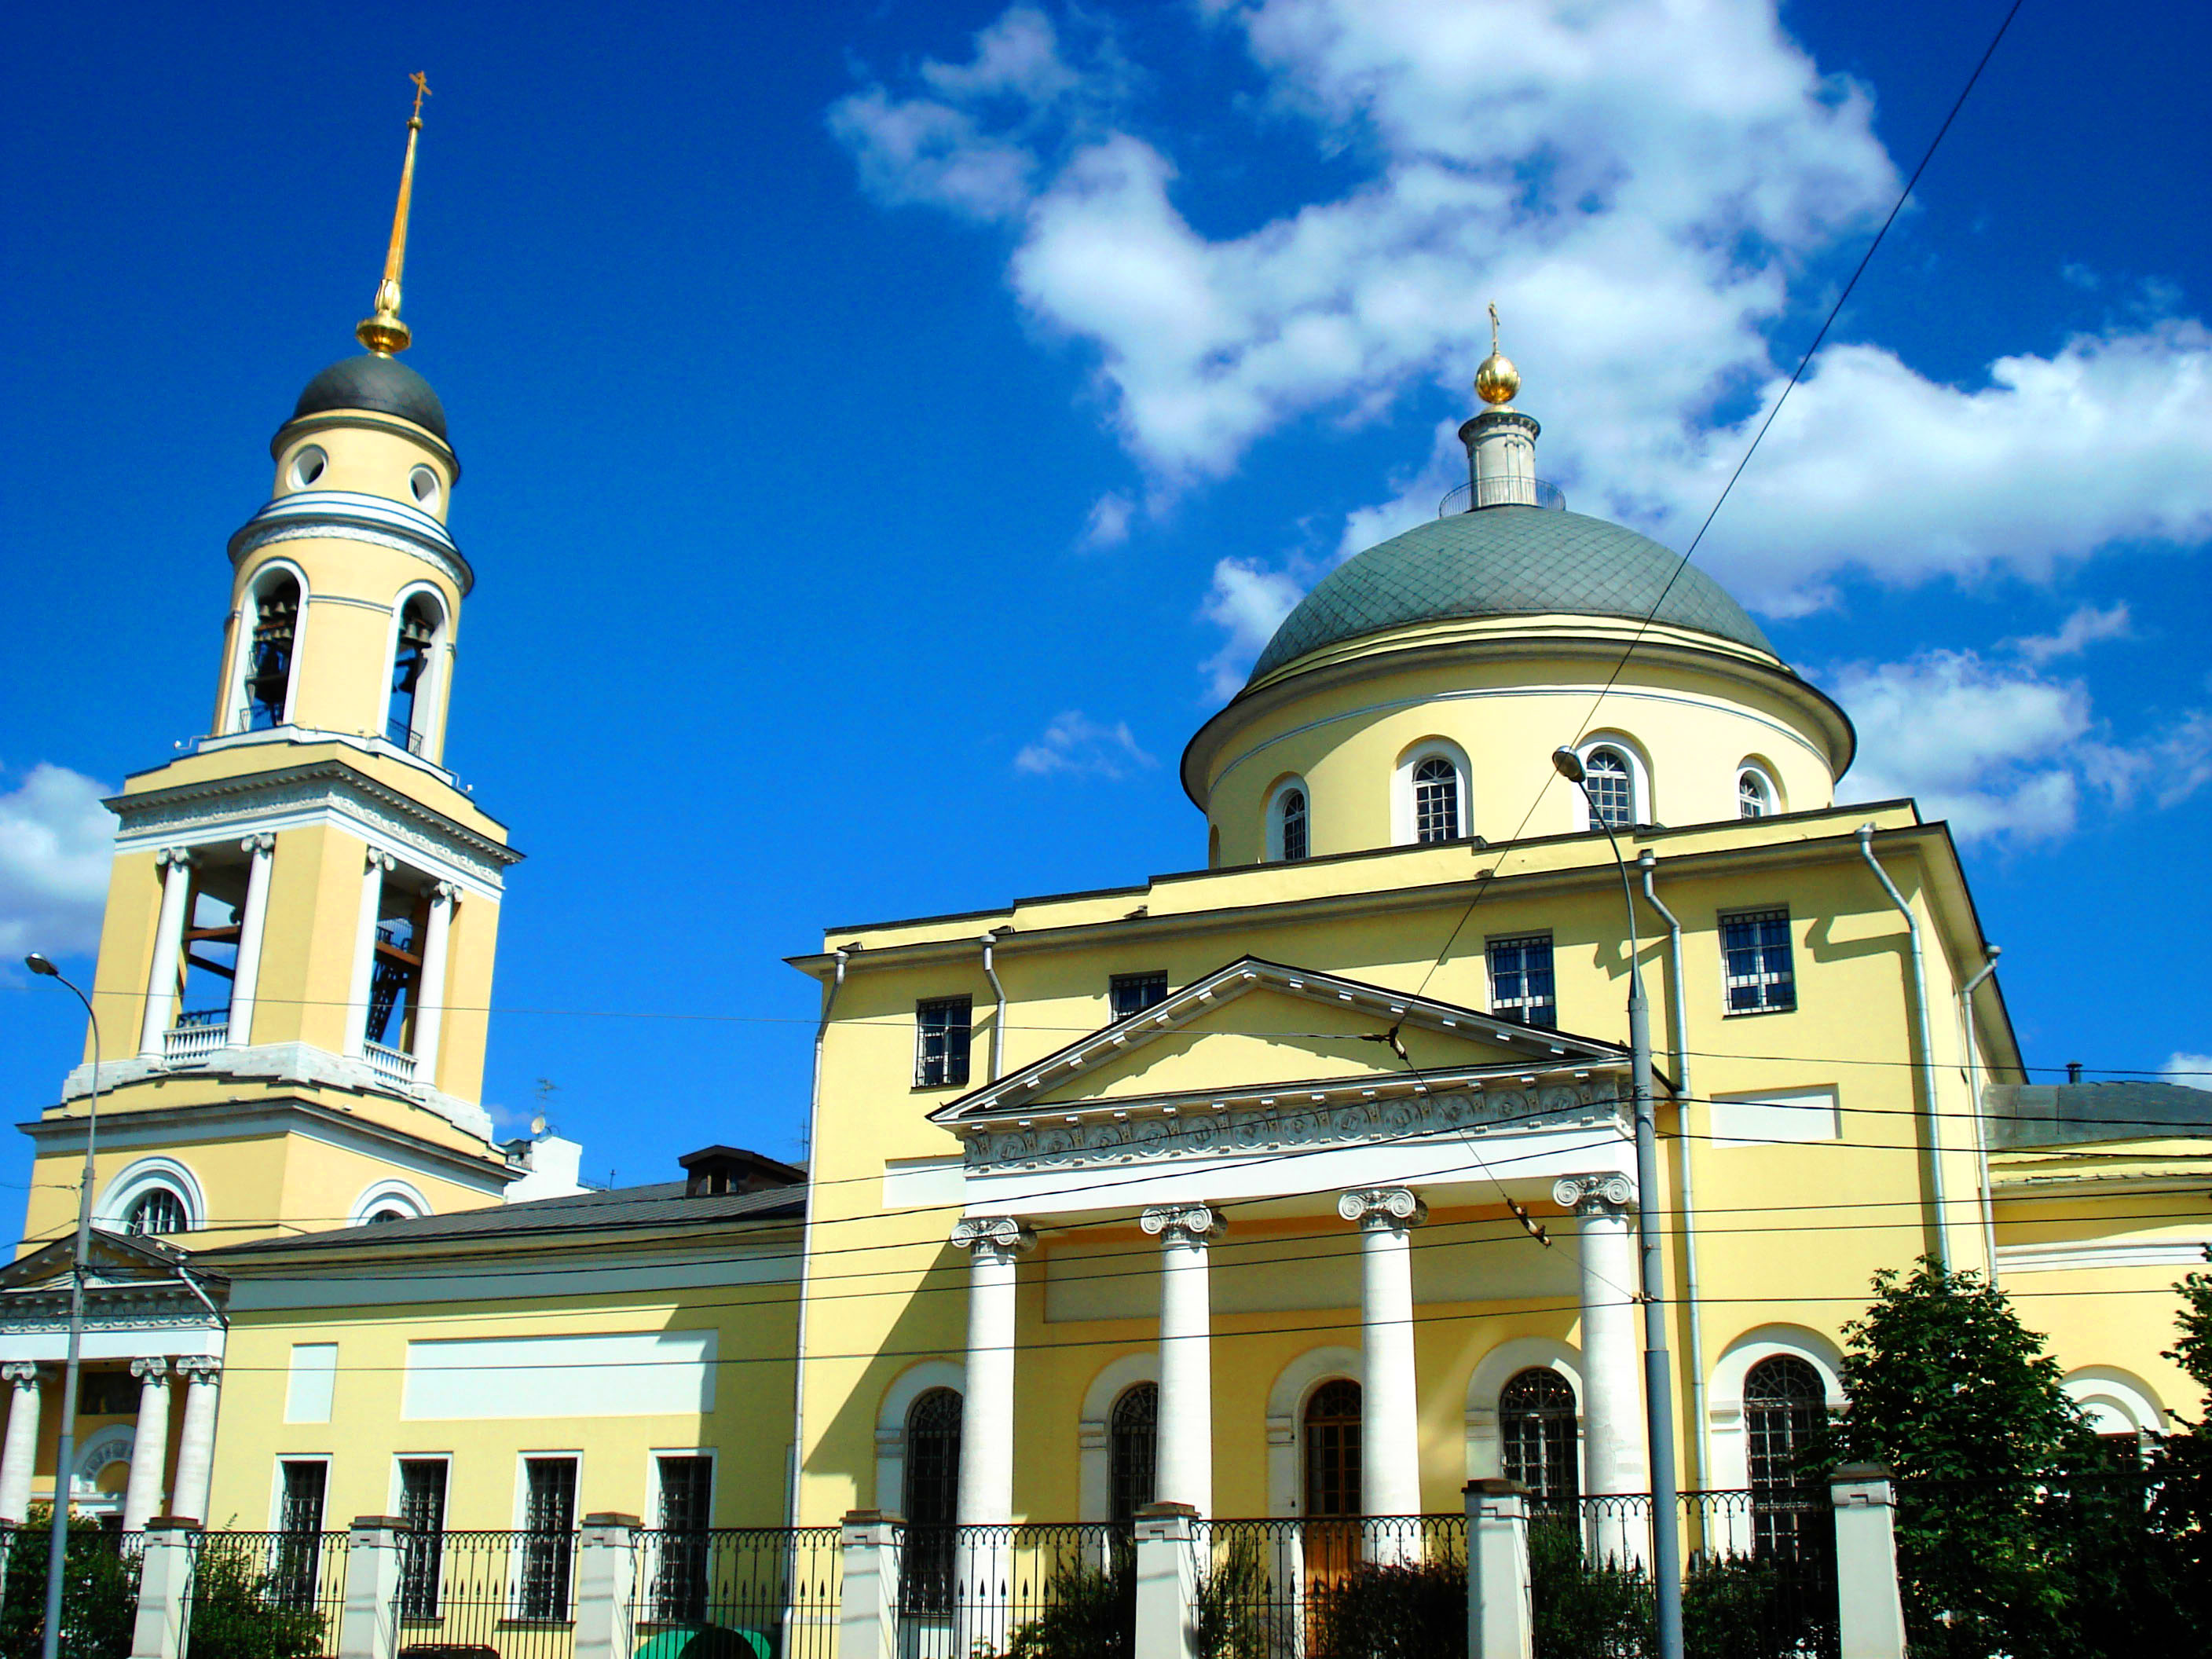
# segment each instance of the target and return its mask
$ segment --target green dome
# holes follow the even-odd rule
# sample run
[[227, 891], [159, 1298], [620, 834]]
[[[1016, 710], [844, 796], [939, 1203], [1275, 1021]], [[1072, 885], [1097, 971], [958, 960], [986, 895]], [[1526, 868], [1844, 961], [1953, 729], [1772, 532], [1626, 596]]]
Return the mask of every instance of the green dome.
[[1622, 526], [1565, 511], [1510, 505], [1461, 513], [1431, 521], [1364, 551], [1336, 569], [1310, 592], [1279, 628], [1252, 671], [1255, 681], [1310, 652], [1398, 627], [1443, 619], [1559, 613], [1654, 620], [1776, 654], [1757, 623], [1711, 578], [1656, 542]]

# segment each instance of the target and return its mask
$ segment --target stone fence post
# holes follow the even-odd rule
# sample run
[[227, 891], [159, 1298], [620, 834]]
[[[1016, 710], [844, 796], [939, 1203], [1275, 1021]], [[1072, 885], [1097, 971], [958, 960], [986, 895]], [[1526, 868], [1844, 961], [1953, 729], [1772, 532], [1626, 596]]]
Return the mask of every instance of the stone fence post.
[[404, 1540], [409, 1529], [404, 1519], [386, 1516], [356, 1516], [350, 1524], [345, 1572], [344, 1597], [338, 1640], [338, 1659], [393, 1659], [398, 1645], [397, 1603], [402, 1573]]
[[585, 1516], [580, 1538], [576, 1576], [573, 1650], [575, 1659], [629, 1659], [635, 1647], [632, 1607], [640, 1516], [601, 1511]]
[[900, 1651], [898, 1620], [902, 1558], [902, 1529], [897, 1516], [874, 1510], [854, 1510], [843, 1516], [841, 1530], [842, 1581], [837, 1659], [897, 1659]]
[[181, 1659], [187, 1638], [187, 1592], [192, 1573], [194, 1545], [199, 1528], [196, 1520], [170, 1516], [149, 1518], [143, 1528], [139, 1592], [130, 1659]]
[[1135, 1652], [1147, 1659], [1197, 1659], [1198, 1543], [1194, 1527], [1197, 1513], [1192, 1505], [1178, 1503], [1158, 1503], [1138, 1509], [1134, 1517], [1136, 1595]]
[[1830, 1477], [1834, 1510], [1839, 1626], [1839, 1659], [1904, 1659], [1906, 1648], [1895, 1550], [1893, 1492], [1888, 1468], [1877, 1464], [1848, 1464], [1838, 1467]]
[[1533, 1653], [1533, 1609], [1527, 1533], [1527, 1487], [1501, 1478], [1468, 1480], [1463, 1490], [1467, 1530], [1468, 1571], [1468, 1653], [1470, 1659], [1531, 1659]]

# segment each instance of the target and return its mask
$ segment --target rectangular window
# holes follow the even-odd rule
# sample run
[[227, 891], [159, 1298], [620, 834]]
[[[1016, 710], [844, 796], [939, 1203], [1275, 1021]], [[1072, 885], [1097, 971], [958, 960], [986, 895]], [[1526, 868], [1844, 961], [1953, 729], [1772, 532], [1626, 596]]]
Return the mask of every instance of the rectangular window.
[[319, 1534], [322, 1529], [327, 1474], [327, 1462], [319, 1460], [286, 1461], [281, 1464], [282, 1486], [277, 1530], [286, 1534]]
[[271, 1553], [268, 1595], [277, 1606], [304, 1609], [316, 1605], [328, 1464], [323, 1460], [288, 1460], [281, 1462], [276, 1530], [280, 1534]]
[[140, 1383], [126, 1371], [85, 1371], [80, 1375], [79, 1413], [85, 1416], [135, 1416], [139, 1406]]
[[1490, 939], [1487, 943], [1492, 1013], [1497, 1018], [1530, 1026], [1555, 1028], [1557, 1024], [1552, 938], [1547, 934]]
[[1727, 1014], [1790, 1011], [1796, 1006], [1792, 954], [1786, 908], [1721, 915]]
[[709, 1528], [711, 1522], [713, 1460], [698, 1455], [663, 1455], [656, 1459], [659, 1492], [658, 1558], [653, 1578], [655, 1619], [665, 1623], [702, 1623], [708, 1599]]
[[574, 1552], [578, 1461], [573, 1457], [526, 1457], [522, 1550], [516, 1614], [525, 1620], [562, 1621], [569, 1617], [569, 1595]]
[[287, 1423], [329, 1423], [333, 1408], [337, 1346], [335, 1343], [307, 1343], [291, 1346], [284, 1419]]
[[972, 1003], [968, 996], [920, 1001], [916, 1009], [917, 1041], [915, 1082], [916, 1088], [964, 1086], [969, 1080]]
[[437, 1618], [448, 1468], [444, 1459], [402, 1459], [399, 1464], [399, 1515], [410, 1529], [401, 1543], [400, 1617], [410, 1620], [428, 1620]]
[[1168, 975], [1163, 972], [1115, 975], [1109, 980], [1109, 998], [1113, 1019], [1118, 1021], [1142, 1012], [1164, 1000], [1168, 993]]

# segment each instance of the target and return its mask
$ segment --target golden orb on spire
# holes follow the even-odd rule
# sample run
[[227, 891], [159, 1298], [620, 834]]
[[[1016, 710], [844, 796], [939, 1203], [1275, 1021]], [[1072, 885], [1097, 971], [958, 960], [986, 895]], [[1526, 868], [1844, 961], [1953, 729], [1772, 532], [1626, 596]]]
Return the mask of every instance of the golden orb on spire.
[[1487, 305], [1491, 328], [1491, 353], [1479, 366], [1473, 386], [1484, 404], [1498, 408], [1507, 404], [1521, 386], [1521, 378], [1516, 367], [1498, 349], [1499, 315], [1494, 301]]
[[418, 72], [410, 76], [416, 88], [393, 224], [383, 276], [377, 289], [373, 315], [356, 325], [356, 336], [368, 350], [386, 357], [405, 349], [411, 341], [411, 330], [399, 317], [402, 278], [410, 216], [417, 138], [423, 125], [421, 112], [422, 100], [430, 94], [425, 74]]

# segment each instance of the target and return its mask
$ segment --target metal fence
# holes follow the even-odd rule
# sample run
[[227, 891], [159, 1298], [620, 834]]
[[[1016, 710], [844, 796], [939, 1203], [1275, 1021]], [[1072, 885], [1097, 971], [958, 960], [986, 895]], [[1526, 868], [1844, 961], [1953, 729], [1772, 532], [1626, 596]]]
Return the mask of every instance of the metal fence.
[[1127, 1527], [1106, 1523], [1071, 1524], [903, 1528], [899, 1617], [904, 1659], [961, 1659], [1006, 1653], [1019, 1642], [1037, 1651], [1133, 1652], [1135, 1587], [1133, 1534]]
[[[1464, 1654], [1466, 1633], [1466, 1519], [1460, 1514], [1334, 1519], [1285, 1518], [1200, 1521], [1194, 1527], [1199, 1573], [1198, 1610], [1201, 1650], [1221, 1659], [1324, 1659], [1324, 1656], [1385, 1651]], [[1397, 1648], [1376, 1645], [1385, 1638], [1403, 1644]]]
[[406, 1535], [401, 1548], [402, 1568], [398, 1594], [400, 1659], [457, 1659], [461, 1653], [507, 1659], [568, 1659], [573, 1652], [577, 1535], [574, 1531], [451, 1531]]
[[336, 1657], [345, 1595], [349, 1534], [343, 1532], [224, 1532], [192, 1534], [191, 1570], [184, 1593], [183, 1620], [190, 1650]]
[[[646, 1530], [637, 1534], [631, 1608], [633, 1638], [640, 1651], [708, 1653], [714, 1659], [835, 1659], [842, 1591], [840, 1529], [833, 1527], [785, 1529]], [[684, 1642], [684, 1633], [706, 1634], [704, 1644]]]

